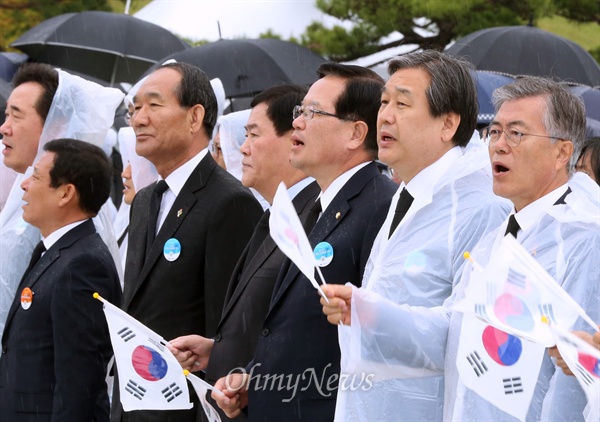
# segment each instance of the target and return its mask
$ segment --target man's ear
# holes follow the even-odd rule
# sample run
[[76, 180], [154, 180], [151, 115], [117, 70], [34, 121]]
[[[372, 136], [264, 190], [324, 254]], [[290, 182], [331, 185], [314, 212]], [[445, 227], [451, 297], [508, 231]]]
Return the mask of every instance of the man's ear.
[[442, 130], [441, 134], [441, 138], [443, 142], [452, 142], [454, 135], [455, 135], [461, 120], [460, 116], [456, 113], [452, 112], [451, 113], [447, 113], [444, 117]]
[[202, 129], [203, 122], [205, 115], [205, 110], [203, 106], [199, 104], [197, 104], [192, 107], [188, 110], [189, 115], [190, 133], [195, 133]]
[[356, 121], [352, 123], [352, 132], [349, 145], [348, 146], [351, 150], [357, 149], [362, 147], [365, 141], [368, 131], [368, 127], [366, 123], [362, 121]]
[[573, 154], [574, 148], [573, 142], [568, 140], [559, 140], [555, 143], [557, 150], [557, 154], [556, 169], [564, 168], [568, 168], [570, 159]]
[[74, 185], [69, 183], [59, 186], [57, 190], [59, 195], [59, 207], [63, 207], [74, 202], [78, 203], [79, 199], [79, 195]]

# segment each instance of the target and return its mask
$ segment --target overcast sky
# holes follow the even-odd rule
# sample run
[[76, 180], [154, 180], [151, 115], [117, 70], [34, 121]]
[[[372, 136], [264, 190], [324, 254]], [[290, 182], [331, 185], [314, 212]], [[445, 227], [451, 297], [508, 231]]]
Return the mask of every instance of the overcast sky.
[[163, 26], [179, 36], [194, 40], [204, 40], [213, 41], [219, 39], [218, 21], [220, 25], [222, 38], [256, 38], [269, 29], [286, 39], [292, 36], [299, 37], [312, 21], [319, 21], [331, 28], [335, 23], [342, 24], [337, 19], [323, 14], [320, 10], [316, 8], [314, 0], [154, 0], [134, 15], [139, 18]]

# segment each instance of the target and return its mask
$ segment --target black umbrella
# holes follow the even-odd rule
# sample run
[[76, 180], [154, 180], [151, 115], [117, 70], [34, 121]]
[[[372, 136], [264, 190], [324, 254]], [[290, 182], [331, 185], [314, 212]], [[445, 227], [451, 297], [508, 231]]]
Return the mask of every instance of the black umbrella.
[[0, 78], [0, 125], [4, 123], [5, 119], [5, 114], [7, 101], [12, 91], [12, 87], [10, 83], [6, 82], [4, 79]]
[[592, 87], [580, 85], [570, 87], [571, 91], [583, 99], [586, 111], [586, 116], [600, 122], [600, 87]]
[[11, 81], [20, 64], [26, 61], [28, 57], [25, 54], [9, 52], [0, 52], [0, 79], [3, 79], [5, 81]]
[[514, 77], [510, 75], [478, 70], [475, 77], [477, 82], [477, 90], [479, 106], [479, 112], [477, 121], [478, 125], [489, 124], [492, 120], [495, 114], [495, 110], [491, 99], [493, 91], [498, 88], [514, 81]]
[[116, 82], [135, 82], [150, 67], [164, 56], [186, 49], [188, 45], [164, 28], [129, 15], [95, 11], [88, 11], [77, 13], [68, 13], [48, 19], [25, 33], [10, 45], [28, 54], [31, 59], [92, 76], [107, 81], [112, 85]]
[[200, 68], [211, 78], [219, 78], [223, 84], [227, 98], [245, 97], [253, 95], [273, 86], [289, 83], [304, 85], [312, 84], [317, 78], [316, 71], [320, 64], [324, 63], [325, 59], [306, 48], [291, 42], [274, 39], [241, 39], [239, 40], [221, 40], [209, 43], [173, 54], [162, 59], [161, 63], [169, 59], [192, 64]]
[[574, 82], [593, 86], [600, 85], [600, 67], [591, 55], [578, 45], [564, 38], [531, 26], [509, 26], [484, 29], [468, 35], [460, 39], [445, 51], [449, 54], [464, 57], [475, 65], [477, 69], [508, 73], [514, 75], [532, 75], [554, 77], [569, 82]]

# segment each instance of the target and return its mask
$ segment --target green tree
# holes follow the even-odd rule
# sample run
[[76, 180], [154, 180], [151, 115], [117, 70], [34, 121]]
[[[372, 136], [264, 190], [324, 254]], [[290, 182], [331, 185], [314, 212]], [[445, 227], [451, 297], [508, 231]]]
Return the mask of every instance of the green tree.
[[9, 48], [9, 44], [30, 28], [51, 17], [66, 13], [78, 12], [86, 10], [92, 10], [111, 11], [108, 0], [4, 0], [0, 0], [0, 22], [2, 22], [2, 29], [0, 32], [0, 51], [5, 51]]
[[[404, 44], [415, 44], [422, 48], [432, 48], [441, 50], [453, 40], [480, 29], [497, 26], [525, 24], [532, 19], [534, 24], [536, 19], [557, 14], [579, 22], [597, 22], [599, 17], [598, 0], [471, 0], [467, 2], [443, 0], [317, 0], [317, 5], [324, 13], [353, 24], [351, 30], [339, 26], [329, 29], [318, 23], [314, 23], [308, 27], [301, 40], [302, 44], [334, 60], [340, 61], [351, 60], [382, 50]], [[381, 39], [395, 31], [404, 35], [404, 39], [381, 44]]]

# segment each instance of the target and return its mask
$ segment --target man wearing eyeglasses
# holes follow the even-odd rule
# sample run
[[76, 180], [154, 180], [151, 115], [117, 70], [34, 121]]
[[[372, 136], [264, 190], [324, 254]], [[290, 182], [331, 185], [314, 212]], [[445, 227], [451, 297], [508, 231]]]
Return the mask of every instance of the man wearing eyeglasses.
[[[309, 240], [317, 256], [321, 257], [321, 270], [327, 283], [352, 283], [359, 286], [373, 241], [384, 220], [397, 185], [379, 172], [374, 160], [377, 156], [376, 120], [383, 80], [373, 72], [362, 67], [327, 63], [318, 68], [320, 79], [312, 85], [300, 106], [294, 109], [291, 164], [316, 179], [321, 191], [313, 211], [314, 219], [307, 229]], [[213, 397], [230, 417], [237, 415], [246, 404], [250, 421], [333, 421], [339, 379], [340, 355], [336, 328], [328, 323], [321, 313], [317, 292], [296, 266], [287, 261], [282, 268], [275, 286], [268, 313], [264, 321], [253, 361], [246, 366], [247, 375], [236, 374], [218, 381], [216, 386], [227, 393], [226, 399], [214, 393]]]
[[[513, 211], [500, 227], [482, 239], [471, 253], [481, 266], [493, 258], [498, 243], [505, 234], [511, 233], [561, 287], [572, 296], [594, 321], [600, 321], [600, 227], [598, 219], [600, 215], [600, 189], [589, 178], [573, 172], [585, 138], [586, 121], [583, 103], [564, 86], [545, 78], [525, 77], [496, 90], [493, 95], [496, 115], [490, 127], [485, 129], [483, 134], [488, 145], [493, 174], [493, 189], [496, 194], [511, 200], [514, 206]], [[564, 375], [540, 346], [524, 342], [521, 359], [530, 358], [530, 376], [537, 380], [525, 420], [583, 420], [586, 397], [575, 378]], [[451, 317], [446, 360], [446, 396], [445, 419], [468, 421], [493, 420], [513, 421], [517, 419], [481, 398], [476, 392], [466, 388], [451, 364], [458, 359], [458, 346], [462, 336], [481, 336], [481, 329], [466, 316], [454, 312]], [[590, 327], [579, 318], [572, 329], [591, 331]], [[461, 283], [466, 284], [472, 282], [466, 275]]]

